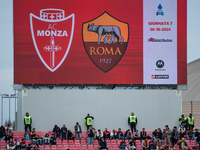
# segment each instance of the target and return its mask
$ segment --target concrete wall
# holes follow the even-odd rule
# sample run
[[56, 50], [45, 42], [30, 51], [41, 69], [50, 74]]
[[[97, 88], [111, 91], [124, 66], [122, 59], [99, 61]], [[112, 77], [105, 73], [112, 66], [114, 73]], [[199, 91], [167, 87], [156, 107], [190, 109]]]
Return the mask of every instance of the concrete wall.
[[144, 126], [148, 130], [153, 130], [157, 128], [163, 128], [167, 123], [172, 129], [174, 125], [178, 125], [178, 119], [182, 113], [181, 106], [181, 96], [177, 96], [176, 91], [170, 90], [28, 90], [27, 96], [22, 96], [22, 101], [18, 100], [18, 108], [22, 107], [22, 113], [18, 112], [18, 131], [23, 129], [20, 119], [20, 115], [24, 116], [27, 111], [32, 116], [33, 122], [32, 127], [34, 127], [38, 130], [52, 130], [54, 125], [56, 124], [61, 127], [65, 123], [68, 129], [74, 130], [74, 126], [77, 120], [85, 131], [84, 119], [89, 112], [94, 118], [93, 126], [94, 124], [94, 128], [104, 130], [106, 126], [109, 130], [121, 128], [125, 130], [129, 127], [127, 123], [128, 117], [132, 111], [134, 112], [138, 119], [137, 129], [141, 130]]

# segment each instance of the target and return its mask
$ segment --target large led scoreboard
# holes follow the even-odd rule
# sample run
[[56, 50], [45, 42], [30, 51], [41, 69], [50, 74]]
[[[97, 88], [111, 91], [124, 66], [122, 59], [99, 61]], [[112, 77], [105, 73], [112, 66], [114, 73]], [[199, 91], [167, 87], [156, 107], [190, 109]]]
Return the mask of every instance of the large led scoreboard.
[[14, 17], [14, 84], [136, 84], [144, 85], [147, 84], [187, 84], [187, 0], [112, 0], [86, 0], [82, 1], [78, 0], [37, 0], [31, 1], [25, 0], [15, 1], [13, 5], [14, 9], [13, 13]]

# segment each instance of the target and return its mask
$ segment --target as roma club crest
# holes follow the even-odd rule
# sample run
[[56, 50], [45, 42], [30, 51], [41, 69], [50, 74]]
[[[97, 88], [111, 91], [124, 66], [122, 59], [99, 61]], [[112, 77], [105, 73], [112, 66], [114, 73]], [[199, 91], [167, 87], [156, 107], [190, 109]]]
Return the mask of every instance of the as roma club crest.
[[73, 37], [74, 29], [74, 20], [75, 16], [74, 14], [68, 15], [70, 16], [65, 17], [65, 13], [64, 10], [58, 9], [44, 9], [40, 10], [40, 16], [38, 17], [31, 13], [30, 16], [30, 23], [33, 42], [38, 55], [43, 64], [52, 72], [53, 72], [59, 68], [64, 61], [67, 56], [68, 52], [69, 52]]
[[106, 12], [105, 12], [96, 18], [90, 21], [83, 23], [82, 28], [82, 33], [83, 43], [86, 51], [89, 57], [95, 65], [105, 73], [109, 71], [120, 61], [124, 54], [126, 50], [128, 42], [129, 36], [129, 28], [128, 23], [123, 22], [115, 18]]

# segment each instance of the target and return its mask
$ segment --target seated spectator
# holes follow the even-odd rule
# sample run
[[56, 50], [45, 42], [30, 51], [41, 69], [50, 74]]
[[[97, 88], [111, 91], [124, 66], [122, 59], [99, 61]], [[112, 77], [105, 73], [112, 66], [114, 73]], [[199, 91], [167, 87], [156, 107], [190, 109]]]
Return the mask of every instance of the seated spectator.
[[133, 136], [135, 140], [140, 140], [140, 135], [137, 129]]
[[40, 135], [37, 135], [37, 136], [36, 144], [40, 145], [38, 144], [42, 145], [43, 144], [43, 140], [41, 136], [40, 138]]
[[5, 132], [4, 134], [2, 130], [0, 130], [0, 142], [1, 140], [4, 141], [5, 139]]
[[117, 137], [120, 141], [121, 138], [123, 140], [124, 139], [123, 135], [123, 131], [122, 133], [121, 128], [119, 128], [117, 133]]
[[187, 139], [192, 140], [194, 140], [194, 133], [192, 129], [190, 129], [187, 133]]
[[30, 144], [29, 143], [26, 149], [27, 150], [32, 150], [32, 145]]
[[158, 136], [158, 133], [156, 128], [152, 134], [152, 137], [153, 141], [156, 141]]
[[141, 140], [145, 140], [147, 137], [146, 132], [144, 127], [140, 133]]
[[117, 133], [115, 129], [113, 129], [110, 135], [111, 137], [111, 139], [117, 139]]
[[27, 131], [26, 130], [24, 137], [26, 140], [29, 140], [30, 138], [29, 132]]
[[197, 145], [192, 148], [192, 149], [199, 150], [200, 150], [199, 144], [197, 144]]
[[110, 131], [106, 130], [108, 129], [106, 127], [104, 133], [103, 131], [103, 136], [105, 140], [110, 139]]
[[160, 149], [158, 150], [162, 149], [163, 141], [159, 138], [158, 137], [156, 143], [155, 141], [156, 149]]
[[[62, 136], [62, 140], [66, 140], [67, 130], [66, 126], [64, 124], [63, 127], [61, 129]], [[76, 133], [76, 128], [75, 131]], [[78, 137], [77, 136], [77, 138], [78, 138]]]
[[35, 130], [35, 128], [33, 128], [33, 129], [30, 133], [30, 139], [32, 140], [36, 140], [37, 138], [37, 134]]
[[124, 139], [120, 142], [119, 148], [122, 149], [127, 149], [127, 145]]
[[53, 129], [53, 132], [56, 139], [60, 137], [60, 129], [56, 124]]
[[186, 143], [184, 138], [182, 138], [182, 140], [176, 145], [179, 145], [179, 149], [186, 149], [187, 150], [187, 143]]
[[56, 145], [56, 139], [54, 134], [52, 134], [50, 140], [50, 144], [52, 145]]
[[6, 131], [5, 128], [3, 125], [1, 125], [0, 129], [5, 135]]
[[184, 137], [186, 129], [185, 128], [183, 125], [181, 125], [178, 130], [178, 132], [179, 130], [180, 140]]
[[99, 148], [99, 150], [102, 149], [107, 149], [108, 150], [110, 148], [106, 146], [108, 145], [107, 144], [103, 137], [100, 139], [99, 146], [98, 150]]
[[196, 139], [196, 144], [200, 144], [200, 133], [199, 135]]
[[[165, 129], [163, 129], [162, 135], [162, 139], [165, 139]], [[166, 143], [165, 142], [165, 144], [166, 144]]]
[[124, 139], [126, 140], [129, 139], [127, 140], [132, 139], [130, 129], [129, 129], [125, 132], [124, 137]]
[[100, 141], [103, 136], [103, 132], [99, 129], [98, 128], [96, 139]]
[[13, 139], [13, 134], [9, 128], [8, 131], [6, 133], [5, 140], [6, 142], [10, 140], [11, 139]]
[[95, 128], [93, 128], [94, 137], [93, 138], [95, 141], [97, 138], [97, 130], [96, 132]]
[[39, 146], [36, 144], [33, 149], [34, 150], [40, 150]]
[[74, 136], [72, 132], [70, 131], [72, 130], [68, 130], [68, 132], [67, 136], [68, 140], [74, 140]]
[[129, 143], [129, 146], [131, 150], [136, 150], [136, 146], [135, 139], [133, 137], [132, 139]]
[[9, 128], [12, 132], [13, 129], [11, 125], [12, 124], [8, 124], [6, 128], [5, 129], [7, 132], [8, 130]]
[[194, 136], [195, 141], [196, 140], [200, 133], [199, 134], [198, 129], [195, 129]]
[[156, 138], [160, 138], [158, 139], [162, 140], [162, 132], [160, 128], [159, 127], [157, 133], [158, 131], [158, 137]]
[[20, 143], [20, 149], [26, 149], [26, 146], [25, 139], [22, 139]]
[[19, 140], [15, 139], [14, 145], [15, 143], [15, 149], [20, 149], [20, 145]]
[[48, 133], [46, 133], [44, 139], [44, 144], [50, 144], [50, 138]]
[[156, 145], [153, 139], [150, 139], [149, 144], [149, 149], [151, 150], [152, 149], [156, 149]]
[[142, 143], [143, 150], [149, 150], [149, 142], [148, 144], [147, 137]]
[[7, 145], [6, 146], [8, 150], [11, 149], [15, 149], [16, 145], [14, 144], [13, 139], [9, 139], [9, 141]]

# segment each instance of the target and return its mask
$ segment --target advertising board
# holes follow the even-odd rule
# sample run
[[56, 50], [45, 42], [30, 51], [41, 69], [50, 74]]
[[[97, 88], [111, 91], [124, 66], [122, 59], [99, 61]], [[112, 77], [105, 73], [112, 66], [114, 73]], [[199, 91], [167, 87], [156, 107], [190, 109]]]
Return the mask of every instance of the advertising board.
[[33, 1], [22, 0], [18, 1], [13, 1], [14, 14], [14, 84], [187, 84], [187, 34], [187, 0], [156, 0], [152, 1], [144, 0], [134, 0], [128, 1], [116, 0], [104, 1], [106, 0], [96, 1], [86, 0], [82, 1], [76, 0], [37, 0]]

